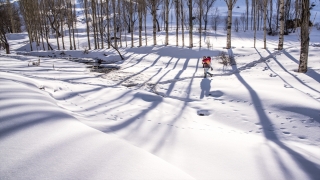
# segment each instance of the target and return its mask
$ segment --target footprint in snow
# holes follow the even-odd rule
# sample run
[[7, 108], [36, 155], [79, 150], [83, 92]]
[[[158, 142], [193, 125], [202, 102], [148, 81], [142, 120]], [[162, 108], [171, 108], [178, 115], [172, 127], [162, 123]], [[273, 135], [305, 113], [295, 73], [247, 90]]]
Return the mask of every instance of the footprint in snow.
[[292, 86], [285, 84], [284, 83], [284, 87], [287, 88], [294, 88]]
[[298, 136], [299, 139], [308, 139], [304, 136]]
[[209, 116], [211, 114], [210, 110], [198, 110], [197, 113], [199, 116]]

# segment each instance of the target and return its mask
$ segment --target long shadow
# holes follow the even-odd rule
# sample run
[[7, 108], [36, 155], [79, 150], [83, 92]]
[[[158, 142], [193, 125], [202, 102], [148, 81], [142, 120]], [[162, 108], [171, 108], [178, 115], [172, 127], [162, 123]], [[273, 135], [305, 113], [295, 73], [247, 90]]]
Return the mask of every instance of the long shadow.
[[[317, 90], [313, 88], [306, 84], [298, 78], [284, 68], [282, 64], [273, 56], [272, 56], [271, 52], [267, 49], [266, 51], [270, 54], [270, 57], [274, 59], [274, 60], [283, 70], [284, 71], [291, 75], [293, 77], [299, 82], [303, 85], [314, 91], [318, 93], [320, 93], [320, 91]], [[291, 84], [286, 81], [286, 79], [285, 81], [282, 77], [272, 70], [268, 64], [266, 64], [271, 71], [272, 71], [280, 77], [285, 83], [289, 84]], [[256, 50], [261, 57], [262, 57], [258, 51]]]
[[[174, 78], [175, 79], [179, 79], [183, 72], [187, 69], [189, 61], [190, 61], [189, 57], [188, 59], [186, 59], [183, 67], [177, 74]], [[173, 81], [170, 85], [167, 92], [167, 95], [170, 95], [171, 91], [172, 93], [173, 88], [175, 85], [176, 81]], [[176, 63], [173, 69], [175, 69], [178, 63], [181, 59], [178, 59], [176, 62]]]
[[153, 95], [155, 96], [149, 95], [149, 96], [145, 94], [141, 95], [140, 93], [136, 93], [132, 99], [131, 100], [135, 99], [136, 98], [147, 98], [146, 100], [150, 101], [151, 102], [152, 100], [152, 103], [150, 107], [146, 109], [145, 109], [138, 114], [123, 122], [116, 125], [109, 127], [111, 128], [105, 129], [104, 128], [103, 132], [113, 132], [118, 131], [124, 128], [125, 128], [134, 122], [139, 118], [142, 116], [144, 116], [150, 111], [156, 108], [163, 100], [164, 99], [160, 96]]
[[[251, 98], [253, 102], [253, 106], [259, 116], [260, 124], [261, 124], [263, 133], [266, 139], [271, 141], [273, 142], [287, 152], [300, 168], [308, 175], [310, 179], [318, 180], [320, 176], [320, 169], [317, 164], [314, 163], [310, 161], [281, 142], [277, 136], [273, 131], [268, 131], [269, 128], [272, 123], [270, 119], [268, 117], [263, 109], [264, 109], [263, 104], [262, 104], [257, 92], [245, 81], [239, 73], [235, 73], [235, 75], [240, 82], [245, 86], [250, 94]], [[279, 160], [280, 167], [282, 167], [283, 172], [287, 172], [286, 177], [292, 177], [292, 176], [288, 171], [284, 164]], [[235, 70], [237, 69], [237, 65], [235, 65], [231, 67]], [[275, 157], [277, 155], [276, 151], [275, 153]], [[272, 148], [271, 145], [270, 148]]]
[[[162, 147], [165, 142], [167, 136], [172, 130], [172, 128], [168, 128], [166, 132], [164, 134], [162, 138], [157, 145], [153, 148], [152, 152], [156, 153]], [[183, 114], [183, 113], [189, 102], [190, 101], [184, 101], [184, 102], [183, 106], [179, 109], [179, 111], [176, 116], [172, 118], [172, 120], [170, 122], [172, 126]], [[197, 73], [198, 68], [196, 68], [194, 73], [193, 74], [193, 78], [191, 78], [189, 85], [187, 89], [188, 98], [187, 96], [186, 99], [190, 99], [191, 89], [192, 84], [196, 73]], [[183, 68], [183, 69], [187, 68], [187, 65], [190, 59], [187, 59]], [[198, 66], [200, 59], [198, 59], [197, 63], [197, 67]], [[173, 138], [172, 141], [174, 141]], [[169, 92], [169, 89], [168, 90]]]
[[[319, 74], [312, 69], [308, 67], [307, 73], [305, 73], [306, 75], [310, 77], [316, 81], [320, 83], [320, 74]], [[283, 53], [290, 59], [296, 63], [297, 63], [297, 67], [299, 65], [299, 61], [295, 58], [289, 53], [285, 50], [283, 50]], [[270, 53], [269, 50], [268, 52]]]
[[117, 86], [122, 84], [124, 82], [142, 73], [147, 70], [151, 67], [155, 65], [159, 60], [161, 57], [160, 55], [152, 64], [153, 65], [149, 65], [151, 66], [145, 68], [138, 72], [134, 74], [129, 77], [126, 78], [121, 81], [120, 81], [114, 85], [112, 86]]

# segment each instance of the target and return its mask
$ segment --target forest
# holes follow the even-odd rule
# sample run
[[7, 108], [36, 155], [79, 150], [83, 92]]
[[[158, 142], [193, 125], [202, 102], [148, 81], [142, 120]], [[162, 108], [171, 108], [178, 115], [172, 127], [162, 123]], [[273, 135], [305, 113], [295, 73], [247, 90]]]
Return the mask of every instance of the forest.
[[[69, 41], [71, 51], [81, 48], [76, 43], [76, 34], [80, 31], [86, 31], [87, 37], [87, 47], [81, 47], [88, 50], [97, 49], [127, 47], [134, 47], [134, 37], [137, 32], [139, 43], [139, 47], [144, 45], [148, 46], [147, 39], [147, 29], [152, 29], [153, 45], [157, 45], [157, 34], [161, 32], [165, 33], [165, 45], [168, 45], [169, 32], [175, 32], [176, 36], [176, 45], [178, 46], [178, 35], [181, 34], [182, 46], [193, 48], [193, 36], [198, 34], [200, 41], [199, 47], [203, 46], [206, 42], [202, 42], [201, 37], [208, 29], [216, 31], [220, 26], [227, 32], [226, 41], [226, 49], [230, 49], [232, 40], [232, 31], [236, 32], [241, 31], [252, 31], [254, 39], [254, 48], [256, 41], [256, 31], [263, 31], [264, 48], [267, 48], [267, 35], [279, 36], [278, 50], [282, 50], [284, 42], [284, 35], [294, 32], [299, 28], [301, 45], [300, 61], [299, 72], [307, 72], [307, 67], [309, 36], [309, 28], [313, 26], [320, 28], [319, 22], [314, 22], [315, 18], [310, 17], [310, 10], [316, 5], [308, 0], [245, 0], [245, 11], [239, 16], [233, 17], [233, 8], [240, 8], [235, 6], [237, 0], [223, 0], [227, 9], [227, 14], [223, 14], [215, 4], [217, 0], [80, 0], [76, 3], [75, 0], [39, 0], [33, 1], [23, 0], [12, 2], [9, 0], [0, 0], [0, 16], [1, 46], [6, 49], [6, 53], [10, 54], [10, 46], [6, 36], [7, 33], [18, 33], [22, 31], [28, 32], [30, 46], [34, 42], [44, 50], [54, 50], [49, 41], [50, 38], [56, 38], [57, 50], [66, 49], [65, 41]], [[79, 24], [85, 24], [86, 29], [79, 29]], [[188, 38], [188, 44], [185, 44], [185, 38]]]

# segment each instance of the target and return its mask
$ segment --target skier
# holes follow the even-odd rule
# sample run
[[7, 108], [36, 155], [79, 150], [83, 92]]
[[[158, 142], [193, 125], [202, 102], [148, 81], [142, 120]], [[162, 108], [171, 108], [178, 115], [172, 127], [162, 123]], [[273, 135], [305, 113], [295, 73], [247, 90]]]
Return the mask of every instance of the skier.
[[209, 72], [208, 72], [210, 68], [212, 72], [213, 68], [211, 66], [211, 57], [209, 56], [205, 57], [207, 56], [204, 56], [202, 62], [204, 70], [204, 78], [208, 77], [207, 76], [208, 73], [212, 78], [213, 74]]

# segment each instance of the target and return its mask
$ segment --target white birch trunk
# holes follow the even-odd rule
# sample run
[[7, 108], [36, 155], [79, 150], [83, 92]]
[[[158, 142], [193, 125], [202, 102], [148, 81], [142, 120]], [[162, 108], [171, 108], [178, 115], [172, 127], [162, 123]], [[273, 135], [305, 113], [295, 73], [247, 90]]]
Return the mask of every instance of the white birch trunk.
[[202, 47], [202, 19], [203, 13], [202, 2], [203, 4], [202, 0], [199, 0], [199, 7], [200, 13], [199, 17], [200, 15], [199, 20], [199, 41], [200, 39], [199, 43], [199, 47]]
[[232, 7], [231, 3], [232, 3], [231, 1], [233, 0], [228, 0], [230, 4], [228, 6], [228, 16], [227, 31], [227, 43], [226, 48], [229, 49], [231, 48], [231, 36], [232, 20]]
[[156, 20], [156, 12], [157, 14], [156, 9], [156, 5], [154, 1], [152, 5], [152, 10], [153, 24], [153, 44], [156, 45], [157, 45], [156, 40], [156, 30], [157, 32], [156, 25], [157, 27]]
[[279, 11], [280, 9], [280, 30], [279, 37], [278, 50], [282, 50], [283, 49], [284, 35], [284, 0], [280, 0], [280, 4], [279, 9], [280, 7]]
[[140, 0], [138, 6], [138, 14], [139, 28], [139, 47], [143, 46], [142, 45], [142, 8], [143, 4], [142, 6], [142, 1]]
[[130, 0], [130, 10], [129, 8], [130, 14], [130, 24], [131, 28], [130, 26], [131, 34], [131, 47], [134, 47], [134, 40], [133, 35], [134, 29], [133, 14], [133, 5], [132, 0]]
[[192, 0], [190, 0], [188, 1], [189, 11], [189, 47], [192, 48], [193, 46], [193, 20], [192, 9], [193, 11], [192, 6]]
[[180, 1], [181, 9], [180, 7], [181, 15], [181, 23], [182, 37], [182, 47], [186, 46], [184, 44], [184, 19], [183, 4], [183, 0]]
[[178, 0], [175, 0], [176, 10], [176, 46], [178, 46], [178, 40], [179, 42], [178, 36], [179, 22], [179, 4]]
[[307, 64], [308, 62], [309, 44], [310, 39], [309, 36], [309, 28], [310, 12], [310, 8], [309, 10], [310, 4], [310, 0], [302, 0], [302, 4], [301, 21], [301, 41], [300, 60], [298, 72], [305, 73], [307, 72], [307, 68], [308, 68]]
[[166, 34], [165, 39], [165, 45], [168, 45], [168, 33], [169, 25], [168, 21], [169, 17], [169, 0], [165, 0], [165, 30]]
[[263, 27], [264, 31], [264, 39], [263, 37], [264, 45], [264, 49], [268, 48], [266, 46], [266, 38], [267, 30], [265, 29], [267, 29], [266, 25], [267, 17], [267, 8], [268, 0], [264, 0], [263, 3], [264, 1], [264, 14], [263, 15], [264, 23]]
[[85, 10], [84, 8], [85, 13], [86, 23], [86, 27], [87, 37], [89, 51], [91, 49], [90, 40], [90, 31], [89, 26], [88, 11], [88, 0], [84, 0]]

